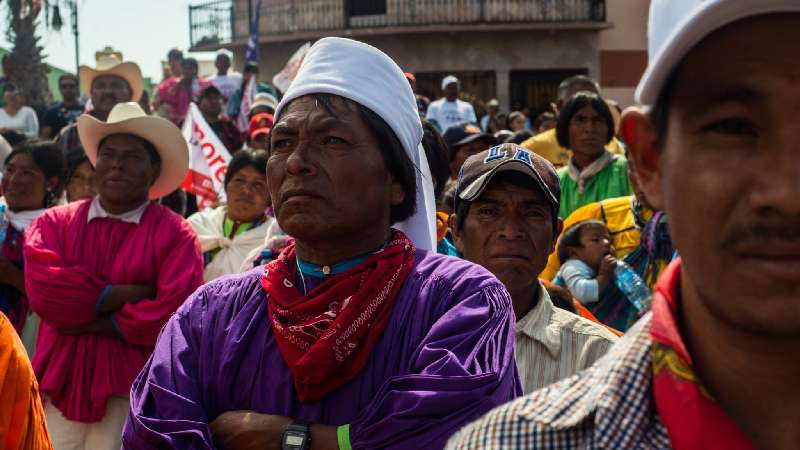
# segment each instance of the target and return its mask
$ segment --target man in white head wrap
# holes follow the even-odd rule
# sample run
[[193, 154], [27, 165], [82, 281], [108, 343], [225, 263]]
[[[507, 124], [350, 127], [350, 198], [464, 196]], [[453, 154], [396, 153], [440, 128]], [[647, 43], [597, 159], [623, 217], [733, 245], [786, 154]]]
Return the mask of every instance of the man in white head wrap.
[[309, 449], [441, 448], [449, 436], [468, 421], [521, 394], [513, 353], [514, 317], [509, 294], [493, 276], [477, 265], [431, 252], [434, 242], [432, 188], [424, 155], [419, 146], [422, 131], [415, 100], [401, 69], [386, 55], [371, 46], [347, 39], [326, 38], [315, 44], [277, 110], [267, 171], [278, 224], [295, 239], [272, 263], [239, 276], [211, 282], [192, 296], [164, 329], [152, 358], [131, 391], [132, 411], [122, 439], [128, 448], [260, 448]]

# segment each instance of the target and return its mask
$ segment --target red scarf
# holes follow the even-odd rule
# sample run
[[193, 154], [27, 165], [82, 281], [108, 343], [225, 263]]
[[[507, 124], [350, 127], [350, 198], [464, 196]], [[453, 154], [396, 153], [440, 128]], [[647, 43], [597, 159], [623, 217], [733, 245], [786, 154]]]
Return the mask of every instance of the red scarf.
[[679, 298], [681, 262], [679, 258], [667, 267], [657, 283], [652, 303], [652, 319], [651, 336], [653, 343], [651, 356], [654, 374], [654, 392], [656, 407], [669, 435], [672, 446], [675, 450], [705, 449], [751, 450], [755, 448], [744, 434], [730, 419], [700, 383], [695, 374], [691, 358], [681, 338], [677, 322]]
[[414, 244], [401, 231], [394, 231], [392, 238], [385, 248], [373, 254], [357, 266], [327, 280], [305, 295], [295, 285], [298, 275], [294, 242], [289, 244], [277, 259], [266, 265], [261, 284], [268, 297], [268, 314], [278, 346], [292, 373], [297, 394], [301, 401], [318, 401], [356, 376], [364, 366], [387, 323], [399, 291], [412, 268], [415, 252]]

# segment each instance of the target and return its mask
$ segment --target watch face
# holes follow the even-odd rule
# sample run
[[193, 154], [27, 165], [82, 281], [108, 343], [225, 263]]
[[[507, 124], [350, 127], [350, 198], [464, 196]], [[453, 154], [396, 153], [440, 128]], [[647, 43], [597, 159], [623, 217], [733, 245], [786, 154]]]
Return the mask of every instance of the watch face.
[[305, 441], [305, 436], [302, 434], [290, 432], [286, 432], [284, 439], [284, 444], [291, 447], [302, 448]]

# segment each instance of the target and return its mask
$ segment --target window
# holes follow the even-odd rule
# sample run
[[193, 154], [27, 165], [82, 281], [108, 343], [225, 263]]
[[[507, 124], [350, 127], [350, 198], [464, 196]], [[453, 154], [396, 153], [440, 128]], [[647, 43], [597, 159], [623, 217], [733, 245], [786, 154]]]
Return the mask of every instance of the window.
[[386, 0], [350, 0], [347, 2], [349, 5], [349, 15], [352, 16], [381, 15], [386, 14]]

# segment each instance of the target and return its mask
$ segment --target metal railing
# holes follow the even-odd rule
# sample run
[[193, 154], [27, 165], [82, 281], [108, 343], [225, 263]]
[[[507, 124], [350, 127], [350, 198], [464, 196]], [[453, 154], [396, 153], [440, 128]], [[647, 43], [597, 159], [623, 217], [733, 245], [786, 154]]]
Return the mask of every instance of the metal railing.
[[[551, 23], [588, 22], [606, 22], [606, 0], [386, 0], [385, 14], [365, 15], [351, 15], [351, 0], [263, 0], [261, 15], [260, 31], [261, 35], [283, 35], [292, 33], [365, 28], [484, 24]], [[249, 16], [247, 0], [221, 0], [208, 2], [190, 7], [191, 46], [226, 42], [247, 36]]]
[[234, 32], [235, 22], [234, 5], [232, 0], [216, 0], [204, 2], [199, 4], [189, 6], [189, 14], [190, 42], [192, 47], [204, 45], [210, 45], [228, 42], [234, 40]]

